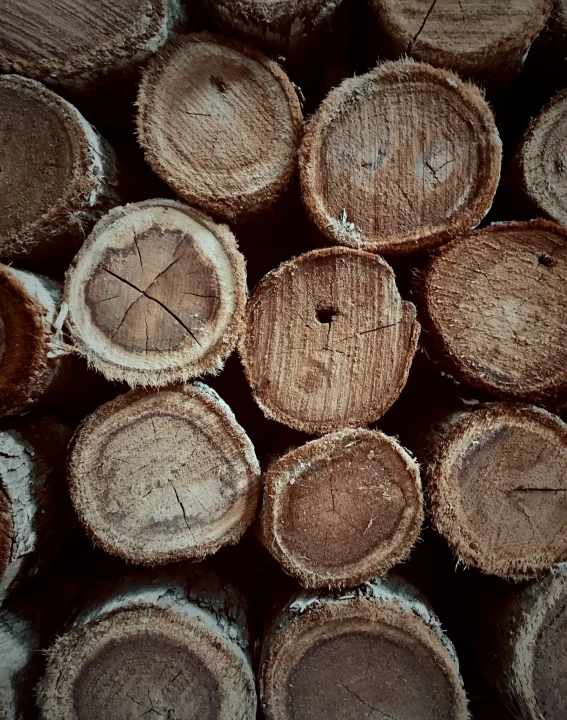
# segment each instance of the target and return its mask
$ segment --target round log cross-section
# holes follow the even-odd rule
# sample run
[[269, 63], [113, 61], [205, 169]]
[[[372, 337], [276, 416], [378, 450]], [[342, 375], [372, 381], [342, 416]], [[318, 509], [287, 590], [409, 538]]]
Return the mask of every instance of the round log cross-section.
[[230, 221], [266, 206], [286, 188], [294, 170], [302, 123], [302, 113], [296, 91], [282, 69], [258, 51], [227, 39], [205, 33], [185, 36], [170, 44], [151, 61], [143, 76], [138, 99], [138, 136], [148, 162], [156, 173], [187, 201]]
[[166, 200], [151, 200], [114, 209], [98, 223], [73, 262], [66, 279], [65, 300], [69, 307], [67, 322], [72, 337], [79, 351], [110, 380], [124, 380], [130, 384], [161, 386], [218, 369], [234, 347], [241, 327], [246, 295], [245, 265], [233, 235], [226, 226], [216, 224], [205, 215], [178, 202]]
[[293, 599], [276, 619], [268, 632], [263, 645], [259, 679], [260, 698], [267, 720], [306, 720], [313, 718], [364, 720], [369, 717], [432, 720], [465, 720], [469, 717], [465, 695], [454, 649], [442, 631], [438, 620], [424, 603], [392, 580], [377, 580], [350, 591], [345, 595], [301, 595]]
[[414, 305], [401, 299], [391, 267], [379, 256], [345, 248], [332, 248], [309, 252], [283, 264], [260, 283], [250, 299], [245, 316], [246, 329], [240, 343], [241, 358], [255, 399], [268, 417], [305, 432], [320, 434], [348, 427], [361, 427], [379, 418], [396, 400], [405, 384], [416, 349], [420, 331]]
[[457, 239], [438, 252], [427, 269], [422, 284], [423, 318], [428, 330], [426, 337], [434, 355], [455, 377], [481, 390], [512, 399], [523, 399], [535, 402], [553, 402], [567, 391], [567, 297], [565, 290], [567, 279], [567, 230], [553, 223], [541, 220], [532, 222], [496, 224]]
[[329, 94], [310, 121], [301, 147], [300, 158], [302, 193], [307, 210], [321, 231], [333, 242], [380, 253], [403, 253], [442, 244], [459, 233], [475, 227], [490, 209], [500, 176], [501, 144], [492, 113], [479, 90], [446, 71], [411, 62], [386, 62], [365, 75], [346, 80]]
[[375, 431], [363, 430], [346, 430], [323, 437], [290, 452], [273, 463], [264, 477], [264, 497], [261, 516], [261, 531], [263, 542], [288, 573], [297, 576], [306, 587], [355, 585], [383, 573], [406, 558], [419, 536], [423, 519], [423, 503], [418, 465], [395, 440]]
[[430, 440], [431, 462], [427, 464], [427, 484], [432, 515], [436, 527], [446, 539], [460, 560], [487, 573], [518, 580], [536, 575], [558, 562], [567, 560], [567, 538], [564, 530], [567, 523], [567, 426], [558, 418], [539, 408], [518, 404], [497, 403], [449, 417]]
[[198, 559], [215, 552], [223, 545], [237, 542], [254, 517], [260, 494], [259, 466], [251, 443], [229, 409], [215, 392], [199, 382], [182, 388], [152, 392], [137, 390], [131, 391], [104, 405], [87, 418], [76, 435], [69, 459], [69, 476], [71, 497], [79, 518], [93, 541], [107, 551], [132, 562], [151, 565], [186, 559]]

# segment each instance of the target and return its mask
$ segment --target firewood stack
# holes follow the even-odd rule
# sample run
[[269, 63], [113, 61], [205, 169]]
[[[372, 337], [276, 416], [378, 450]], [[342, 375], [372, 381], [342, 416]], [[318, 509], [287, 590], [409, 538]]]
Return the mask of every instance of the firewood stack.
[[567, 716], [567, 427], [561, 417], [567, 408], [567, 4], [561, 0], [200, 0], [190, 4], [177, 0], [5, 0], [0, 9], [0, 530], [0, 719], [119, 720], [153, 716], [176, 720], [486, 720], [564, 720]]

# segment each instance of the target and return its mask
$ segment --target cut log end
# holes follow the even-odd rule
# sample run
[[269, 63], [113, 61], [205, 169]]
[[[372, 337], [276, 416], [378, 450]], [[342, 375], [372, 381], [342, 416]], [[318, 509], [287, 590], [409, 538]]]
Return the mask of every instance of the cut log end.
[[132, 562], [151, 565], [186, 559], [198, 559], [215, 552], [222, 546], [236, 542], [254, 517], [260, 494], [259, 468], [252, 445], [228, 408], [213, 391], [198, 383], [181, 389], [150, 393], [146, 391], [132, 391], [103, 406], [86, 420], [77, 435], [70, 455], [69, 472], [72, 499], [80, 519], [92, 539], [105, 550]]
[[152, 200], [115, 209], [99, 222], [77, 256], [67, 275], [65, 301], [69, 307], [68, 324], [71, 334], [79, 349], [95, 367], [111, 380], [125, 380], [131, 385], [163, 385], [218, 370], [234, 347], [241, 327], [246, 297], [245, 264], [231, 232], [201, 213], [175, 201]]
[[349, 430], [324, 437], [289, 453], [274, 463], [266, 473], [261, 525], [264, 543], [288, 573], [297, 576], [306, 587], [355, 585], [385, 572], [408, 556], [419, 535], [423, 519], [423, 503], [418, 466], [394, 440], [380, 433], [366, 430]]
[[565, 177], [567, 148], [567, 92], [561, 92], [549, 103], [532, 123], [521, 145], [518, 156], [521, 187], [538, 213], [567, 226], [567, 181]]
[[303, 197], [307, 209], [322, 232], [335, 243], [385, 253], [402, 253], [442, 244], [457, 234], [475, 227], [491, 207], [500, 175], [501, 144], [491, 111], [478, 88], [464, 83], [451, 73], [420, 64], [407, 62], [383, 63], [366, 75], [345, 81], [327, 97], [311, 120], [301, 149], [300, 164]]
[[302, 124], [302, 113], [295, 89], [279, 66], [255, 50], [222, 38], [205, 33], [186, 36], [171, 44], [151, 62], [143, 77], [138, 98], [138, 133], [147, 160], [154, 170], [184, 199], [222, 217], [231, 220], [268, 205], [288, 184], [294, 169]]
[[392, 270], [382, 257], [341, 247], [310, 252], [286, 263], [265, 278], [250, 298], [245, 318], [246, 328], [240, 343], [242, 361], [255, 399], [268, 417], [305, 432], [321, 434], [349, 427], [361, 427], [377, 419], [395, 402], [404, 386], [416, 350], [420, 329], [414, 306], [400, 297]]
[[567, 274], [567, 231], [549, 221], [533, 221], [525, 223], [509, 223], [494, 225], [456, 240], [438, 253], [425, 274], [423, 285], [423, 309], [431, 348], [457, 378], [482, 390], [512, 399], [545, 402], [565, 393], [567, 389], [567, 298], [564, 291]]

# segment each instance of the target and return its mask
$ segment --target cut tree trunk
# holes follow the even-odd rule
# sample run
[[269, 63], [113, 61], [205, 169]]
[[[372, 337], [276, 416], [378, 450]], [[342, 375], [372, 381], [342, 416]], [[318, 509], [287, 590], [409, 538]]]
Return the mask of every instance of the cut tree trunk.
[[0, 612], [0, 651], [2, 659], [0, 663], [0, 719], [5, 720], [31, 720], [36, 716], [34, 704], [34, 686], [38, 679], [40, 670], [38, 665], [41, 660], [41, 649], [40, 639], [28, 619], [2, 608]]
[[99, 222], [79, 252], [67, 274], [64, 299], [69, 308], [67, 322], [70, 333], [80, 353], [110, 380], [122, 380], [132, 385], [161, 386], [218, 370], [234, 347], [241, 328], [246, 298], [245, 263], [233, 235], [226, 226], [217, 224], [206, 215], [176, 201], [164, 200], [150, 200], [114, 209]]
[[0, 256], [4, 259], [24, 259], [49, 273], [66, 267], [97, 219], [111, 207], [119, 202], [117, 171], [114, 153], [108, 144], [72, 105], [36, 81], [14, 75], [0, 76], [0, 136], [2, 140], [2, 172], [0, 200]]
[[472, 78], [486, 86], [492, 91], [502, 91], [521, 71], [529, 48], [544, 26], [551, 7], [551, 0], [450, 0], [440, 2], [425, 0], [368, 0], [376, 15], [380, 40], [379, 48], [383, 57], [384, 50], [393, 57], [408, 55], [422, 62], [452, 70], [464, 78]]
[[475, 567], [486, 573], [517, 580], [533, 577], [558, 562], [567, 560], [567, 538], [564, 533], [567, 522], [567, 426], [559, 418], [539, 408], [518, 404], [494, 403], [473, 410], [453, 414], [437, 424], [427, 443], [426, 475], [430, 507], [435, 526], [445, 538], [461, 562]]
[[407, 558], [420, 533], [423, 520], [423, 499], [418, 465], [394, 439], [378, 432], [366, 430], [346, 430], [311, 442], [286, 454], [271, 465], [264, 478], [264, 499], [260, 518], [262, 542], [288, 573], [297, 577], [307, 587], [353, 586], [383, 573]]
[[93, 541], [107, 551], [131, 562], [152, 565], [186, 559], [198, 559], [215, 552], [222, 546], [237, 542], [254, 517], [260, 496], [259, 468], [252, 444], [228, 407], [214, 391], [199, 382], [182, 388], [152, 392], [141, 390], [131, 391], [104, 405], [87, 418], [76, 434], [69, 458], [68, 471], [72, 500], [79, 517]]
[[383, 253], [404, 253], [439, 245], [478, 224], [490, 209], [500, 176], [501, 144], [492, 113], [479, 90], [448, 72], [422, 64], [406, 61], [383, 63], [368, 74], [346, 80], [328, 95], [310, 121], [300, 152], [300, 165], [303, 199], [310, 216], [328, 239], [336, 243]]
[[68, 347], [64, 344], [60, 325], [61, 287], [59, 283], [42, 276], [0, 265], [0, 415], [11, 415], [26, 412], [38, 404], [50, 402], [58, 394], [69, 369]]
[[391, 267], [379, 256], [345, 248], [314, 250], [285, 263], [264, 278], [250, 298], [245, 318], [245, 332], [240, 342], [240, 355], [255, 399], [267, 417], [308, 433], [321, 434], [349, 427], [360, 427], [376, 420], [395, 402], [404, 386], [416, 349], [420, 331], [414, 305], [401, 299]]
[[480, 664], [487, 678], [495, 687], [503, 701], [517, 720], [562, 720], [565, 716], [565, 698], [567, 694], [567, 565], [561, 564], [540, 581], [510, 591], [505, 602], [494, 609], [486, 633], [482, 634], [483, 643], [478, 645], [478, 653]]
[[264, 639], [259, 675], [260, 698], [267, 720], [301, 720], [309, 718], [379, 718], [418, 717], [422, 720], [468, 720], [467, 704], [456, 655], [437, 618], [425, 603], [415, 595], [413, 588], [395, 578], [384, 578], [367, 583], [343, 595], [301, 594], [293, 598], [274, 620]]
[[0, 602], [8, 595], [22, 578], [38, 573], [40, 569], [51, 561], [60, 550], [72, 527], [72, 518], [65, 480], [65, 462], [67, 447], [72, 431], [54, 416], [26, 421], [21, 420], [3, 428], [0, 432]]
[[538, 221], [495, 224], [457, 239], [438, 252], [426, 270], [421, 286], [423, 321], [428, 331], [426, 336], [431, 354], [456, 378], [480, 390], [511, 399], [522, 399], [539, 403], [555, 403], [567, 390], [567, 297], [565, 290], [567, 279], [567, 230], [549, 221]]
[[194, 573], [185, 575], [144, 575], [139, 579], [127, 578], [110, 594], [87, 607], [75, 621], [68, 632], [58, 639], [48, 652], [47, 672], [40, 686], [39, 703], [43, 720], [100, 720], [121, 720], [146, 716], [195, 720], [254, 720], [257, 704], [246, 619], [240, 600], [233, 589], [212, 576]]
[[155, 172], [184, 199], [231, 221], [268, 206], [288, 185], [295, 167], [302, 126], [302, 110], [295, 90], [282, 68], [257, 51], [222, 37], [204, 33], [185, 36], [172, 43], [152, 60], [144, 73], [138, 97], [138, 136], [148, 162]]

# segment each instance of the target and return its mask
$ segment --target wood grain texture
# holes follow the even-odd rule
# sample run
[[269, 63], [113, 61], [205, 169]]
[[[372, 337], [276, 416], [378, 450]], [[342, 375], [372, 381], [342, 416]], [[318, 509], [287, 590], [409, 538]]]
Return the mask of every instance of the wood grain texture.
[[419, 535], [423, 520], [423, 500], [418, 466], [408, 453], [392, 438], [378, 432], [366, 430], [347, 430], [323, 437], [291, 451], [272, 463], [264, 477], [264, 494], [260, 520], [262, 542], [289, 574], [296, 576], [305, 587], [353, 586], [383, 573], [407, 558]]
[[310, 718], [362, 720], [370, 717], [405, 720], [468, 720], [467, 704], [455, 652], [434, 614], [410, 587], [393, 578], [385, 576], [342, 594], [301, 593], [291, 599], [270, 626], [263, 643], [259, 674], [260, 699], [267, 720], [306, 720]]
[[390, 266], [379, 256], [344, 248], [333, 248], [309, 252], [283, 264], [264, 278], [252, 295], [246, 310], [245, 331], [239, 345], [243, 365], [255, 399], [267, 417], [308, 433], [321, 434], [347, 427], [361, 427], [377, 419], [394, 403], [404, 386], [416, 349], [420, 331], [414, 305], [401, 299]]
[[308, 212], [320, 230], [333, 242], [380, 253], [405, 253], [441, 244], [478, 224], [491, 206], [500, 175], [501, 144], [491, 111], [477, 87], [464, 83], [451, 73], [422, 64], [404, 61], [384, 63], [365, 75], [346, 80], [328, 95], [310, 121], [301, 147], [300, 165], [303, 199]]
[[153, 565], [179, 560], [199, 559], [217, 551], [220, 547], [237, 542], [254, 517], [260, 496], [259, 468], [252, 444], [230, 410], [215, 392], [200, 382], [180, 388], [153, 392], [139, 390], [131, 391], [104, 405], [85, 420], [75, 437], [69, 457], [68, 472], [72, 500], [80, 520], [92, 540], [105, 550], [130, 562]]
[[229, 229], [200, 212], [178, 202], [167, 200], [150, 200], [113, 209], [98, 223], [67, 271], [64, 300], [69, 309], [67, 325], [76, 347], [96, 369], [112, 380], [124, 380], [132, 386], [141, 385], [161, 386], [218, 370], [233, 349], [242, 326], [246, 295], [245, 262]]
[[380, 28], [387, 38], [397, 56], [407, 54], [422, 62], [453, 70], [463, 77], [472, 77], [479, 81], [497, 82], [501, 88], [515, 77], [522, 68], [528, 49], [544, 26], [551, 7], [551, 0], [446, 0], [370, 0], [370, 4], [376, 12]]
[[302, 113], [296, 91], [282, 69], [258, 51], [221, 37], [203, 33], [185, 36], [170, 44], [150, 63], [143, 76], [138, 97], [138, 136], [147, 161], [158, 175], [186, 200], [230, 221], [266, 206], [287, 187], [296, 164], [296, 156], [302, 128]]
[[49, 269], [66, 267], [97, 219], [108, 209], [119, 202], [118, 178], [114, 152], [98, 133], [71, 104], [39, 83], [16, 75], [0, 76], [0, 140], [2, 144], [0, 187], [0, 257], [5, 260], [28, 258]]
[[567, 426], [557, 417], [539, 408], [522, 404], [497, 403], [453, 415], [439, 423], [429, 443], [430, 461], [425, 465], [430, 509], [435, 526], [448, 542], [459, 560], [484, 572], [518, 580], [537, 576], [558, 562], [567, 560], [567, 452]]
[[561, 226], [542, 220], [529, 222], [496, 224], [466, 235], [440, 250], [431, 262], [423, 278], [421, 310], [431, 353], [457, 378], [479, 389], [508, 398], [538, 402], [555, 401], [567, 391], [567, 299], [564, 290], [567, 279], [567, 232]]

